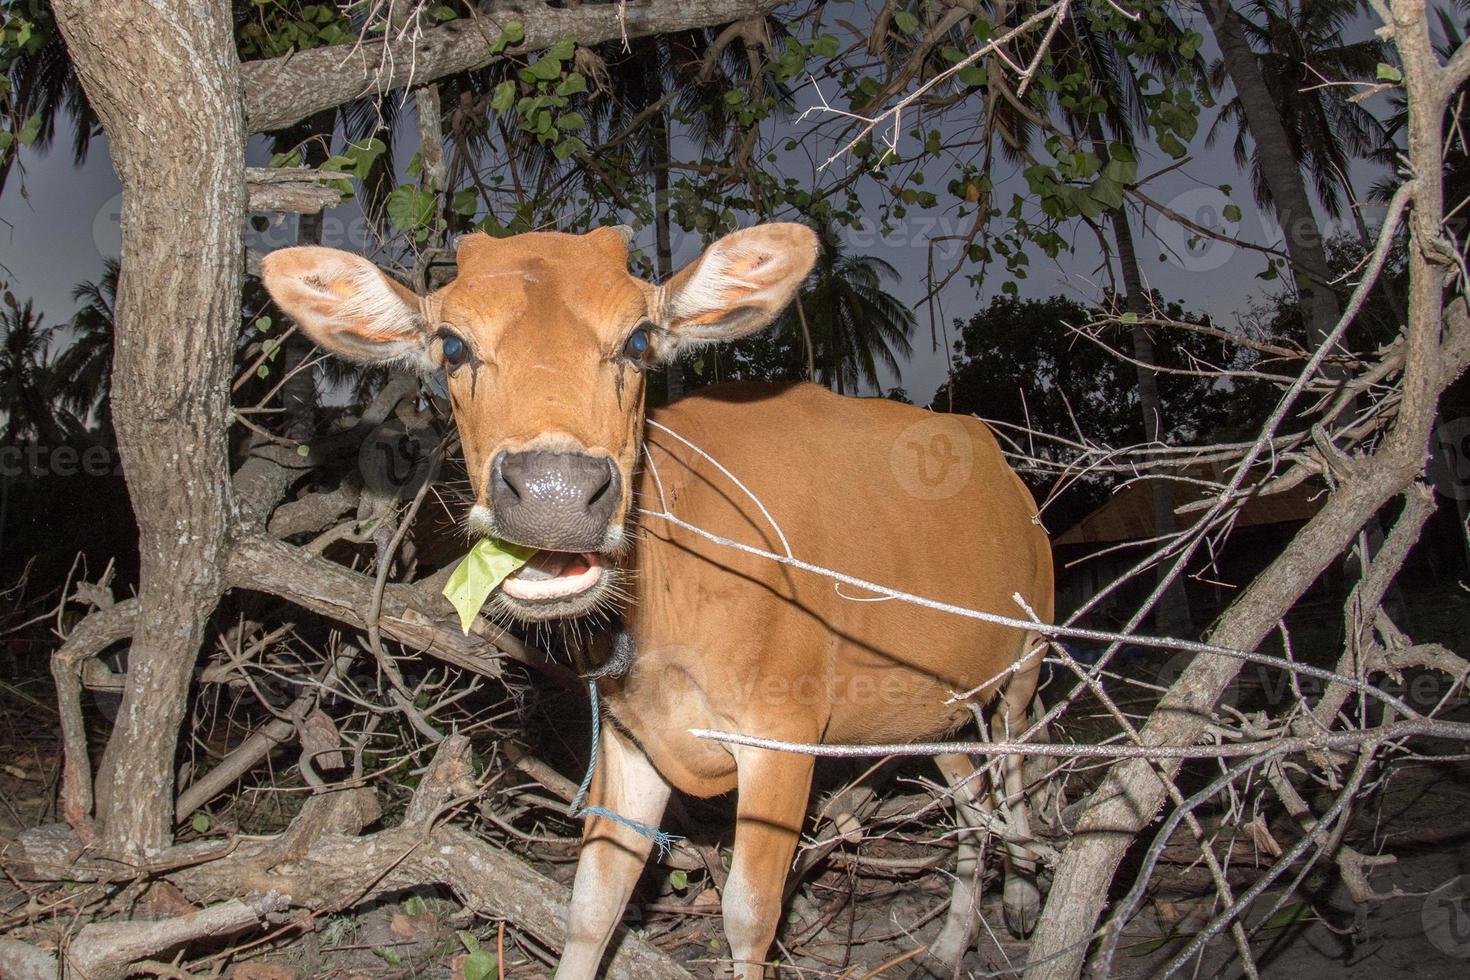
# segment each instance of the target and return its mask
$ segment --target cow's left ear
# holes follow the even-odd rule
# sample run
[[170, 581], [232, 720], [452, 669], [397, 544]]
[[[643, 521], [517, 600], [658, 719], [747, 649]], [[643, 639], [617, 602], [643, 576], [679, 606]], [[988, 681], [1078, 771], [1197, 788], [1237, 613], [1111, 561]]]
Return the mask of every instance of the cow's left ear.
[[793, 299], [799, 287], [814, 265], [819, 241], [811, 229], [795, 223], [772, 223], [739, 230], [714, 242], [701, 257], [655, 289], [651, 319], [681, 342], [731, 341], [748, 335], [770, 324]]

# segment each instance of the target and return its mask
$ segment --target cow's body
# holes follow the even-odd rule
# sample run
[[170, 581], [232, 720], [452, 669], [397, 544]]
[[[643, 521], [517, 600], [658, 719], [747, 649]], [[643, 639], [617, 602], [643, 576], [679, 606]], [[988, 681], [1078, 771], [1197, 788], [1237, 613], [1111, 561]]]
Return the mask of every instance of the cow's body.
[[[772, 223], [728, 234], [667, 282], [655, 286], [629, 276], [627, 242], [616, 230], [461, 239], [456, 280], [426, 297], [416, 296], [359, 256], [310, 246], [273, 252], [261, 264], [269, 292], [315, 342], [351, 360], [408, 364], [445, 375], [475, 500], [464, 520], [470, 532], [535, 550], [490, 596], [498, 613], [530, 623], [621, 611], [636, 646], [627, 674], [599, 682], [607, 706], [591, 803], [634, 822], [658, 824], [673, 786], [700, 796], [738, 789], [736, 846], [721, 902], [736, 975], [760, 977], [780, 915], [781, 895], [809, 798], [811, 757], [695, 739], [687, 730], [700, 727], [806, 742], [892, 742], [940, 736], [967, 720], [971, 706], [951, 696], [988, 684], [972, 701], [994, 701], [1001, 731], [1023, 728], [1039, 661], [1028, 632], [882, 598], [719, 544], [637, 510], [664, 511], [708, 532], [897, 589], [966, 608], [1049, 620], [1052, 610], [1051, 558], [1030, 497], [981, 423], [882, 401], [843, 398], [814, 387], [727, 387], [682, 400], [644, 426], [645, 371], [694, 345], [744, 337], [774, 321], [813, 266], [817, 238], [800, 225]], [[648, 837], [596, 813], [587, 820], [559, 977], [594, 977], [652, 844]], [[1010, 813], [1004, 908], [1014, 931], [1027, 932], [1038, 910], [1019, 757], [1005, 759], [1001, 794], [963, 756], [949, 753], [935, 760], [956, 790], [958, 818], [978, 830], [996, 801]], [[957, 964], [977, 926], [973, 900], [979, 834], [961, 835], [949, 918], [929, 952], [945, 964]], [[728, 475], [678, 438], [718, 459]]]
[[[893, 600], [871, 601], [873, 594], [726, 547], [652, 517], [642, 517], [626, 624], [636, 639], [636, 656], [626, 679], [603, 681], [602, 693], [615, 718], [633, 734], [662, 774], [684, 792], [708, 797], [735, 788], [735, 763], [728, 748], [686, 734], [689, 728], [726, 730], [800, 741], [875, 743], [928, 739], [972, 720], [967, 704], [945, 702], [1006, 670], [1020, 655], [1022, 632]], [[1026, 615], [1011, 596], [1019, 592], [1048, 623], [1052, 612], [1052, 558], [1030, 494], [1006, 463], [988, 427], [973, 419], [932, 414], [888, 400], [843, 398], [817, 386], [732, 385], [709, 389], [652, 414], [654, 420], [711, 454], [766, 506], [798, 559], [930, 599], [1019, 618]], [[751, 498], [714, 466], [667, 434], [650, 427], [638, 488], [643, 509], [663, 510], [659, 482], [670, 513], [701, 529], [781, 555], [782, 540]], [[927, 436], [967, 438], [970, 479], [943, 470], [963, 465], [959, 456], [936, 458]], [[928, 478], [945, 495], [924, 501], [909, 492]]]
[[[970, 704], [952, 698], [1000, 676], [1007, 687], [999, 724], [1019, 731], [1033, 693], [1039, 656], [1009, 674], [1028, 641], [1026, 632], [888, 599], [725, 546], [653, 516], [643, 516], [633, 558], [632, 601], [624, 615], [637, 651], [625, 677], [600, 681], [600, 693], [616, 721], [603, 725], [611, 770], [596, 781], [592, 802], [644, 823], [658, 822], [669, 785], [700, 797], [740, 788], [735, 860], [723, 903], [736, 970], [756, 976], [779, 918], [779, 885], [787, 873], [809, 796], [811, 760], [804, 756], [732, 747], [688, 734], [695, 727], [802, 742], [863, 743], [914, 741], [942, 736], [972, 719]], [[653, 415], [637, 487], [643, 510], [664, 511], [717, 536], [804, 561], [937, 601], [1021, 618], [1028, 614], [1012, 598], [1017, 593], [1048, 623], [1053, 599], [1050, 549], [1030, 494], [1004, 460], [991, 432], [977, 420], [936, 414], [885, 400], [844, 398], [814, 386], [735, 385], [703, 391]], [[650, 847], [648, 841], [609, 820], [591, 821], [570, 922], [571, 942], [559, 976], [590, 976]], [[968, 882], [961, 882], [950, 927], [935, 945], [936, 959], [953, 961], [967, 947], [975, 919]], [[946, 777], [962, 781], [973, 767], [959, 755], [939, 760]], [[704, 450], [740, 480], [743, 487], [660, 426]], [[1018, 874], [1007, 895], [1023, 906], [1033, 897]], [[1000, 685], [991, 685], [974, 700], [987, 703]], [[965, 799], [990, 787], [968, 785]], [[1028, 928], [1034, 908], [1018, 909]], [[1019, 764], [1010, 787], [1019, 794]]]

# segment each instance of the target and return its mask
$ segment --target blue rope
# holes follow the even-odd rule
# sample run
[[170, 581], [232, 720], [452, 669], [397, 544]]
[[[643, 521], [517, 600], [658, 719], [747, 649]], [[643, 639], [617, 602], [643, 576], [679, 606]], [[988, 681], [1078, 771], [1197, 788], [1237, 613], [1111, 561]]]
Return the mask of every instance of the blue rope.
[[661, 859], [667, 857], [674, 842], [684, 839], [625, 817], [599, 806], [588, 807], [584, 806], [598, 761], [600, 750], [600, 706], [596, 678], [590, 678], [588, 684], [592, 722], [590, 759], [586, 773], [567, 811], [569, 816], [575, 819], [590, 814], [606, 818], [652, 840], [659, 853]]

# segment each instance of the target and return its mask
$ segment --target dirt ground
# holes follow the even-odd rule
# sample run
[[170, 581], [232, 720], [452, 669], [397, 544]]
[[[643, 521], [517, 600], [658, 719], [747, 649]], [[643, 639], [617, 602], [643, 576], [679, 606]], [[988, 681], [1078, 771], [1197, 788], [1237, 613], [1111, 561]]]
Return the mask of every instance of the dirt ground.
[[[1401, 754], [1378, 767], [1373, 794], [1357, 807], [1345, 841], [1367, 855], [1392, 854], [1395, 862], [1374, 871], [1370, 880], [1381, 900], [1356, 908], [1332, 869], [1314, 865], [1294, 894], [1269, 890], [1246, 918], [1262, 977], [1470, 977], [1470, 760]], [[937, 934], [946, 909], [950, 882], [941, 821], [890, 827], [859, 845], [844, 846], [809, 875], [789, 907], [776, 953], [787, 977], [907, 977], [916, 967], [912, 952]], [[226, 945], [191, 966], [196, 975], [228, 975], [247, 980], [305, 980], [309, 978], [458, 978], [551, 976], [550, 953], [508, 923], [491, 922], [459, 906], [448, 893], [430, 891], [315, 921], [315, 932], [288, 932], [279, 940], [234, 955]], [[48, 675], [34, 663], [0, 663], [0, 838], [53, 820], [60, 761]], [[1214, 889], [1191, 842], [1169, 845], [1140, 912], [1125, 931], [1113, 973], [1115, 977], [1154, 976], [1218, 909]], [[719, 976], [728, 962], [710, 873], [683, 874], [655, 867], [647, 873], [624, 923], [687, 965], [696, 976]], [[94, 895], [81, 888], [28, 893], [0, 878], [0, 937], [53, 945], [62, 942]], [[1287, 848], [1297, 833], [1279, 807], [1267, 806], [1252, 829], [1236, 818], [1202, 813], [1238, 895], [1271, 864], [1268, 842]], [[995, 878], [986, 883], [981, 939], [960, 975], [995, 976], [1024, 963], [1027, 945], [1005, 933]], [[538, 821], [541, 840], [507, 842], [546, 874], [569, 885], [575, 867], [575, 827], [549, 812]], [[1462, 653], [1462, 600], [1427, 594], [1413, 602], [1416, 636], [1448, 642]], [[727, 845], [731, 801], [686, 802], [681, 828], [705, 828], [704, 845]], [[1216, 938], [1180, 974], [1192, 977], [1242, 976], [1229, 936]], [[918, 793], [927, 768], [916, 762], [890, 778], [883, 799]], [[1406, 677], [1399, 686], [1409, 702], [1440, 697], [1446, 683]], [[1134, 850], [1115, 883], [1114, 900], [1130, 887], [1145, 840]], [[1248, 673], [1229, 696], [1248, 706], [1263, 693]], [[1080, 709], [1068, 736], [1087, 740], [1087, 713]], [[823, 782], [840, 786], [844, 772], [831, 769]], [[138, 908], [167, 908], [153, 895]], [[1458, 701], [1450, 710], [1464, 716], [1470, 708]]]

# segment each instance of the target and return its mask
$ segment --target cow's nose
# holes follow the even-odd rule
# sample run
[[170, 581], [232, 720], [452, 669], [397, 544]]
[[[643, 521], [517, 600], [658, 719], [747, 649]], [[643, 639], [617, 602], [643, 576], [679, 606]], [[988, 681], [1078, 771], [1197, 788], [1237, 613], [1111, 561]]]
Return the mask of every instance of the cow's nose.
[[615, 463], [607, 457], [545, 452], [500, 452], [493, 461], [490, 484], [490, 500], [499, 532], [508, 540], [527, 546], [560, 551], [600, 551], [620, 497], [620, 477]]

